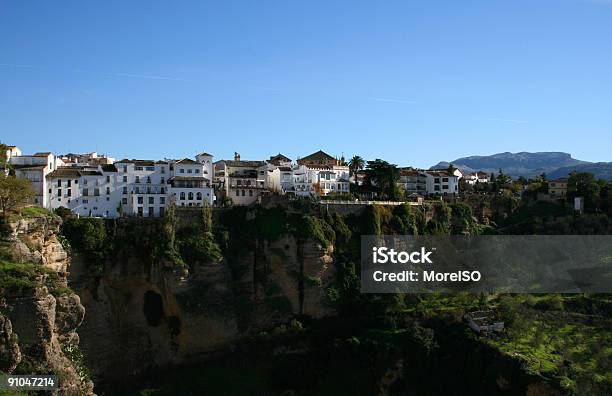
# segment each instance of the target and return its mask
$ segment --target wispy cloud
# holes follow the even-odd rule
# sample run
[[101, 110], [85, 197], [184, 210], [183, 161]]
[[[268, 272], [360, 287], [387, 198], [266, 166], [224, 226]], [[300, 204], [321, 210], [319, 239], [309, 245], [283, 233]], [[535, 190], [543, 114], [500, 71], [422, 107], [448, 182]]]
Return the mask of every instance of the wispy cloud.
[[368, 97], [366, 98], [373, 101], [390, 103], [407, 104], [414, 104], [417, 102], [407, 100], [391, 98], [373, 97]]
[[137, 78], [141, 79], [164, 80], [169, 81], [190, 82], [194, 82], [196, 81], [180, 78], [167, 76], [147, 75], [143, 74], [123, 73], [110, 73], [110, 75], [120, 77]]
[[36, 66], [24, 64], [3, 63], [0, 63], [0, 67], [4, 67], [21, 68], [36, 68]]
[[[113, 72], [101, 72], [89, 70], [79, 69], [69, 69], [70, 72], [93, 74], [117, 77], [142, 79], [159, 80], [182, 82], [195, 82], [195, 81], [187, 79], [171, 76], [166, 76], [143, 74], [135, 73]], [[42, 66], [30, 65], [26, 64], [4, 63], [0, 63], [0, 67], [21, 68], [32, 68], [45, 70], [52, 71], [56, 71], [58, 70], [53, 68]]]
[[502, 122], [506, 123], [521, 124], [527, 124], [528, 122], [529, 121], [514, 119], [502, 118], [486, 117], [485, 118], [481, 118], [482, 120], [489, 121]]

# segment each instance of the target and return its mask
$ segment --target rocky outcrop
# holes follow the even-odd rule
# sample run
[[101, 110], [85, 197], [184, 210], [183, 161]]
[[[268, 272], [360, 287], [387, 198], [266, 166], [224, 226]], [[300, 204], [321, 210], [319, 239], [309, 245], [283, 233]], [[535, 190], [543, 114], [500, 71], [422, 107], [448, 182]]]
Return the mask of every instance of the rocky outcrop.
[[18, 343], [16, 334], [13, 331], [11, 321], [6, 317], [0, 314], [0, 370], [7, 372], [13, 372], [16, 367], [20, 363], [22, 358]]
[[83, 320], [86, 310], [80, 302], [80, 298], [67, 287], [67, 271], [70, 264], [69, 258], [58, 238], [61, 219], [54, 217], [41, 217], [32, 219], [23, 219], [9, 225], [11, 233], [4, 238], [2, 255], [13, 263], [22, 263], [24, 269], [35, 275], [35, 280], [30, 279], [27, 287], [6, 293], [0, 307], [0, 369], [8, 373], [21, 374], [53, 373], [59, 376], [59, 394], [76, 395], [93, 395], [93, 384], [85, 374], [86, 370], [68, 351], [76, 351], [79, 339], [76, 330]]

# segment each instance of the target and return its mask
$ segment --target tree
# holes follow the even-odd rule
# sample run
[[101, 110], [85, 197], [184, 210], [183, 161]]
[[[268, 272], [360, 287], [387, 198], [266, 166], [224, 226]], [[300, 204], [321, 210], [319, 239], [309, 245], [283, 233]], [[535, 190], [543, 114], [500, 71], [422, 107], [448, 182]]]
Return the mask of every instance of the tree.
[[500, 169], [497, 178], [497, 182], [500, 187], [503, 187], [507, 185], [511, 182], [512, 178], [507, 175], [504, 174], [502, 169]]
[[396, 183], [399, 178], [399, 171], [396, 165], [388, 163], [389, 162], [379, 159], [372, 161], [367, 161], [367, 165], [365, 170], [366, 176], [366, 183], [377, 189], [384, 195], [393, 200], [397, 197]]
[[568, 179], [568, 197], [572, 202], [575, 197], [584, 197], [585, 207], [590, 208], [594, 208], [597, 204], [601, 187], [592, 173], [582, 172], [572, 172]]
[[8, 158], [7, 157], [8, 146], [2, 143], [0, 143], [0, 169], [5, 169], [7, 165]]
[[349, 168], [354, 177], [355, 182], [356, 181], [356, 177], [358, 172], [364, 168], [365, 162], [363, 158], [357, 155], [354, 155], [349, 162]]
[[31, 198], [35, 195], [34, 191], [29, 181], [23, 179], [19, 179], [12, 176], [7, 176], [4, 172], [0, 172], [0, 209], [4, 215], [9, 211], [17, 208], [23, 205]]

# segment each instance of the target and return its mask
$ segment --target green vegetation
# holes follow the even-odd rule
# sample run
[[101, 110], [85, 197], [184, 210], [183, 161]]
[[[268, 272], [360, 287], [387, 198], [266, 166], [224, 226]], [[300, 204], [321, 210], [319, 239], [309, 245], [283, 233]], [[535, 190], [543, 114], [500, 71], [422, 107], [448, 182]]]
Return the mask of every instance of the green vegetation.
[[66, 237], [72, 247], [82, 254], [85, 259], [88, 266], [93, 273], [102, 273], [104, 266], [104, 262], [110, 248], [110, 244], [107, 235], [106, 226], [104, 220], [99, 218], [73, 218], [63, 223], [61, 227], [62, 235]]
[[[529, 372], [547, 377], [559, 382], [562, 386], [573, 393], [584, 394], [612, 394], [612, 334], [610, 330], [611, 320], [609, 316], [605, 317], [588, 315], [570, 310], [573, 300], [585, 298], [580, 296], [539, 295], [541, 296], [523, 295], [521, 296], [505, 296], [501, 298], [500, 309], [508, 327], [506, 335], [485, 340], [500, 350], [522, 361]], [[611, 300], [605, 298], [596, 300], [610, 308]]]
[[58, 296], [71, 292], [60, 279], [59, 275], [55, 272], [47, 269], [41, 265], [29, 263], [16, 263], [4, 261], [0, 261], [0, 294], [10, 295], [27, 293], [40, 286], [46, 286], [53, 295]]

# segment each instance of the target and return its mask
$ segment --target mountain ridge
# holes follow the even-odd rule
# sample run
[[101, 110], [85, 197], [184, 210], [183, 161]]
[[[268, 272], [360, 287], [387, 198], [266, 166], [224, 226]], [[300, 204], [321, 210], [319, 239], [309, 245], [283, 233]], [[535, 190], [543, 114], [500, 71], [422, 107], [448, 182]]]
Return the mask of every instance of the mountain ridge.
[[523, 176], [530, 177], [546, 173], [549, 178], [567, 177], [572, 171], [594, 173], [597, 178], [612, 180], [612, 162], [602, 162], [594, 163], [573, 158], [571, 154], [563, 152], [523, 152], [514, 153], [510, 152], [504, 152], [491, 155], [476, 155], [459, 158], [451, 162], [443, 161], [431, 167], [431, 169], [447, 168], [451, 164], [468, 173], [479, 171], [498, 174], [500, 169], [506, 174], [515, 177]]

